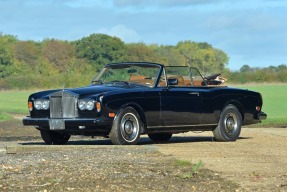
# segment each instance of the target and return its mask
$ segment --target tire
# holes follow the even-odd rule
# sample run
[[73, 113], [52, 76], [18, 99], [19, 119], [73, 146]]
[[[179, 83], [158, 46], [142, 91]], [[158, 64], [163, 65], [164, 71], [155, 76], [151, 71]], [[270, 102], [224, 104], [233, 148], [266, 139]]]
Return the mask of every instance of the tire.
[[238, 109], [233, 105], [229, 104], [231, 105], [227, 105], [221, 113], [220, 118], [218, 125], [214, 131], [213, 132], [215, 140], [220, 141], [236, 141], [240, 135], [242, 122], [242, 116]]
[[62, 145], [67, 143], [70, 138], [70, 135], [66, 134], [64, 134], [60, 133], [47, 130], [40, 130], [41, 136], [45, 143], [51, 145]]
[[114, 121], [112, 128], [109, 135], [111, 142], [116, 145], [135, 145], [139, 141], [142, 128], [142, 123], [140, 118], [137, 112], [134, 108], [130, 107], [126, 107], [128, 108], [125, 108], [121, 111], [119, 113]]
[[148, 134], [148, 136], [151, 140], [156, 141], [168, 141], [172, 136], [172, 134], [170, 133], [154, 133], [152, 134]]

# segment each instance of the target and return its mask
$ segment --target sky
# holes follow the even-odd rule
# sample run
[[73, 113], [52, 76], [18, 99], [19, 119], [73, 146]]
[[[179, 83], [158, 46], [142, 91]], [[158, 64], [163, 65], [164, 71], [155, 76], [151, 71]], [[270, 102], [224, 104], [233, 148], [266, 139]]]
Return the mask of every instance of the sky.
[[287, 0], [281, 0], [0, 0], [0, 33], [14, 35], [20, 40], [28, 40], [41, 41], [45, 39], [77, 40], [95, 33], [103, 33], [121, 38], [125, 43], [135, 43], [142, 42], [147, 44], [174, 45], [181, 41], [206, 42], [228, 54], [229, 58], [228, 68], [234, 71], [240, 69], [244, 64], [253, 67], [261, 67], [276, 66], [287, 63]]

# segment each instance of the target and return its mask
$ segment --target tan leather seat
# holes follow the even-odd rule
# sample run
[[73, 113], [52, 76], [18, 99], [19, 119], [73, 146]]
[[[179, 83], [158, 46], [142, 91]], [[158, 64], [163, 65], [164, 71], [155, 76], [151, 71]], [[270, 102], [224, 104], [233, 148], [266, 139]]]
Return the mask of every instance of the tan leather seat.
[[145, 79], [147, 77], [140, 75], [137, 76], [133, 75], [131, 76], [130, 77], [130, 81], [141, 80]]

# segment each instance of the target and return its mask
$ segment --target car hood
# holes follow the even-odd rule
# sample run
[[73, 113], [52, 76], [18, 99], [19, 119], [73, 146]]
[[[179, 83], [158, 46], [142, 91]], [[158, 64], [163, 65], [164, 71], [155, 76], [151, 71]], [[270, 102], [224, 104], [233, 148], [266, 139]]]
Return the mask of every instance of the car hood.
[[98, 85], [96, 86], [92, 86], [77, 88], [70, 89], [66, 89], [66, 90], [77, 94], [81, 96], [82, 97], [87, 97], [93, 95], [99, 94], [101, 93], [105, 93], [113, 91], [121, 91], [125, 89], [127, 89], [130, 87], [118, 87], [112, 86]]
[[[95, 86], [90, 86], [77, 88], [65, 89], [65, 91], [73, 93], [79, 95], [80, 98], [84, 98], [93, 96], [94, 95], [98, 95], [98, 94], [111, 92], [120, 91], [128, 89], [130, 89], [133, 87], [123, 86], [111, 86], [101, 85], [97, 85]], [[30, 99], [38, 99], [36, 98], [48, 99], [50, 95], [56, 92], [61, 91], [64, 89], [59, 89], [57, 90], [51, 90], [39, 92], [35, 93], [30, 96]]]

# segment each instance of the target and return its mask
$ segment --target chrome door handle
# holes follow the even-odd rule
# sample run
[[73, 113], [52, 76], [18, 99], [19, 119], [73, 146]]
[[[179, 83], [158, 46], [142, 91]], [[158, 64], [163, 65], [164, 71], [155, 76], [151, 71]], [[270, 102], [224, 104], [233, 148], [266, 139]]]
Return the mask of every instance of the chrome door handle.
[[199, 96], [199, 92], [189, 92], [189, 95], [195, 95]]

